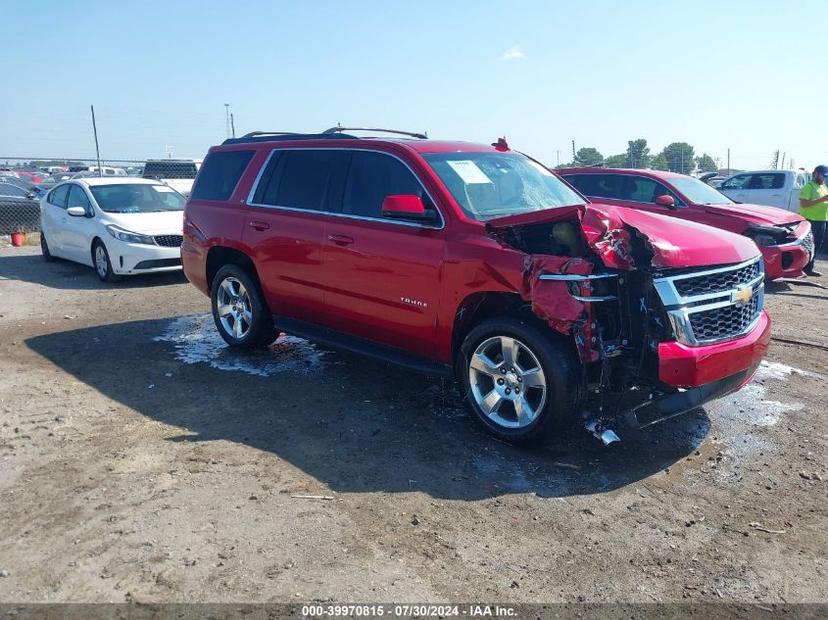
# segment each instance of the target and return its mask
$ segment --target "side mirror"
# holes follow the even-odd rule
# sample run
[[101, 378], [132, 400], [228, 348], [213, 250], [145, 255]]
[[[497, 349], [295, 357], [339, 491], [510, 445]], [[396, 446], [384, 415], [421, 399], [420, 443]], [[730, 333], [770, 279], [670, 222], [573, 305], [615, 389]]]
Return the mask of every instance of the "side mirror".
[[657, 197], [655, 201], [657, 205], [673, 209], [677, 209], [674, 198], [669, 195], [665, 194]]
[[78, 206], [67, 207], [67, 215], [74, 217], [85, 217], [87, 214], [86, 208]]
[[428, 223], [433, 223], [437, 222], [437, 215], [435, 209], [426, 209], [423, 201], [418, 195], [389, 195], [384, 198], [382, 205], [382, 213], [383, 217], [394, 219], [400, 219]]
[[34, 199], [37, 197], [35, 193], [34, 192], [30, 192], [26, 194], [26, 197], [29, 199]]

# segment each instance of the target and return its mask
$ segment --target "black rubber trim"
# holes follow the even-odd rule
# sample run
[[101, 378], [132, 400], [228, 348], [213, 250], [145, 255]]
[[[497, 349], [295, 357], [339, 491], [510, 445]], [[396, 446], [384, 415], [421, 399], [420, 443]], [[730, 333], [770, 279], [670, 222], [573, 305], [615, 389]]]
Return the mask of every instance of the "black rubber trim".
[[139, 262], [133, 269], [147, 269], [177, 266], [181, 265], [181, 258], [170, 258], [168, 259], [161, 259], [147, 260]]

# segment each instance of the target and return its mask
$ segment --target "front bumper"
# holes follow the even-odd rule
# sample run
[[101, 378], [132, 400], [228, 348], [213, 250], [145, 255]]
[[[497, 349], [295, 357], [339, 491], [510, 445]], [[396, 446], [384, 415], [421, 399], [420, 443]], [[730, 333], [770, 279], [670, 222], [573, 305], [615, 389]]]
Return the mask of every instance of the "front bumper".
[[802, 276], [804, 268], [810, 260], [811, 254], [805, 246], [797, 242], [792, 244], [764, 247], [760, 248], [764, 259], [765, 265], [766, 280], [775, 280], [781, 278], [797, 278]]
[[697, 387], [721, 380], [756, 366], [764, 356], [769, 345], [771, 334], [771, 321], [767, 313], [763, 310], [755, 327], [751, 332], [739, 338], [724, 342], [700, 346], [692, 346], [673, 341], [660, 343], [658, 347], [658, 368], [659, 380], [666, 385], [683, 388]]
[[131, 275], [141, 273], [173, 271], [181, 269], [181, 253], [179, 247], [165, 247], [140, 244], [127, 243], [116, 241], [112, 243], [107, 243], [111, 263], [114, 272], [119, 275]]

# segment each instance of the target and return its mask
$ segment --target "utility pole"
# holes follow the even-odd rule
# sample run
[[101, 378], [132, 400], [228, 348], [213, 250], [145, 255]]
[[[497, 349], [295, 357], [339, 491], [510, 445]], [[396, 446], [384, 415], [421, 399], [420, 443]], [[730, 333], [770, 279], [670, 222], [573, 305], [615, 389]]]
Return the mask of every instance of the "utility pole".
[[560, 149], [557, 149], [556, 152], [556, 164], [558, 168], [560, 165]]
[[97, 133], [94, 106], [90, 104], [92, 118], [93, 130], [95, 142], [96, 150], [96, 155], [98, 167], [98, 177], [102, 176], [102, 171], [100, 158], [98, 137]]
[[572, 140], [572, 148], [573, 164], [576, 164], [576, 153], [575, 142], [576, 141]]
[[731, 174], [731, 162], [730, 149], [728, 146], [727, 153], [727, 171], [728, 175]]
[[230, 104], [225, 102], [224, 107], [225, 105], [226, 127], [226, 137], [229, 138], [231, 137], [231, 131], [230, 110], [229, 112]]
[[782, 158], [781, 160], [780, 169], [784, 169], [785, 166], [786, 152], [783, 152]]
[[232, 112], [231, 111], [230, 117], [231, 129], [232, 137], [235, 138], [236, 136], [234, 121], [234, 116]]

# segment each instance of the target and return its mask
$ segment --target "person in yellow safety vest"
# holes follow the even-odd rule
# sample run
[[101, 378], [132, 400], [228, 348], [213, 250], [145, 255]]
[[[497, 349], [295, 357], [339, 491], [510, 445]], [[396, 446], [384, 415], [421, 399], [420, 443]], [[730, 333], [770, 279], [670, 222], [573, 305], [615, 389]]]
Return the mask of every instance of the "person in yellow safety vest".
[[812, 228], [814, 244], [812, 256], [804, 271], [807, 275], [818, 277], [823, 275], [814, 268], [816, 257], [823, 245], [828, 231], [828, 188], [825, 183], [828, 172], [828, 166], [818, 165], [812, 173], [812, 180], [805, 184], [800, 191], [800, 214], [810, 222]]

